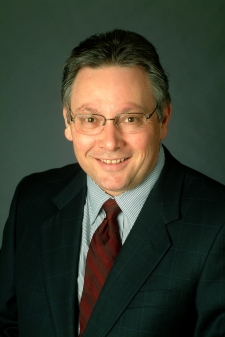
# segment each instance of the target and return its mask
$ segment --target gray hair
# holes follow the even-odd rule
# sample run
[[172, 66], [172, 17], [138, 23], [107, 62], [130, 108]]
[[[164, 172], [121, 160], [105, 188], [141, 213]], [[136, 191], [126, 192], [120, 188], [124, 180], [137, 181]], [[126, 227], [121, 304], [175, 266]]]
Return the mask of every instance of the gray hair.
[[161, 121], [163, 117], [163, 110], [170, 102], [169, 86], [168, 79], [160, 63], [158, 55], [154, 46], [146, 39], [142, 36], [133, 32], [116, 29], [109, 32], [94, 35], [81, 42], [78, 46], [73, 49], [70, 57], [68, 58], [64, 67], [61, 92], [61, 97], [63, 105], [69, 107], [70, 103], [72, 86], [76, 76], [80, 69], [84, 67], [98, 68], [106, 66], [139, 67], [144, 69], [149, 77], [155, 99], [158, 107], [157, 112], [159, 121]]

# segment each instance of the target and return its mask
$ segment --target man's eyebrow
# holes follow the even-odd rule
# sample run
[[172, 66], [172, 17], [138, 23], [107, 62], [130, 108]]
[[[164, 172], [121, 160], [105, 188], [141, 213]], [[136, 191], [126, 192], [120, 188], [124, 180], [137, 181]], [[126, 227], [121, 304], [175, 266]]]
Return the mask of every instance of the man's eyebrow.
[[83, 105], [79, 107], [75, 110], [73, 111], [79, 113], [85, 111], [92, 113], [98, 113], [98, 110], [86, 105], [85, 103], [84, 105]]
[[[149, 108], [148, 110], [146, 107], [136, 104], [132, 104], [134, 103], [130, 104], [129, 104], [123, 108], [119, 111], [117, 111], [118, 114], [123, 113], [128, 113], [132, 111], [133, 112], [140, 112], [144, 113], [148, 112]], [[83, 112], [87, 112], [91, 114], [99, 114], [104, 113], [100, 111], [96, 108], [93, 108], [85, 104], [81, 106], [74, 111], [75, 112], [78, 114]]]
[[133, 111], [138, 112], [146, 112], [149, 110], [144, 106], [139, 105], [137, 104], [131, 104], [121, 110], [121, 113], [129, 113], [130, 111], [135, 112]]

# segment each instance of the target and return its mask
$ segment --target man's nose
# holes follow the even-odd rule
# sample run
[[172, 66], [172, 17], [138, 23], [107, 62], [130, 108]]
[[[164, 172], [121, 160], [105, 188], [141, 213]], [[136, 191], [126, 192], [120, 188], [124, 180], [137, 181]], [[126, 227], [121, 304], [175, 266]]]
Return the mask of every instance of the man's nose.
[[116, 125], [114, 119], [106, 119], [106, 122], [103, 131], [98, 135], [99, 141], [99, 146], [107, 149], [108, 150], [112, 151], [123, 146], [124, 146], [125, 142], [123, 136], [123, 135]]

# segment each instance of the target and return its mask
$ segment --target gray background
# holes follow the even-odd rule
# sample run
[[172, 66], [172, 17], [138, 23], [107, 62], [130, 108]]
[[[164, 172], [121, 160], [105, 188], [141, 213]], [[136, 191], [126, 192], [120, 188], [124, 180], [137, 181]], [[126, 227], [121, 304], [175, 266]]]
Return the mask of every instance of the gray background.
[[74, 161], [72, 146], [64, 138], [64, 123], [61, 115], [60, 84], [63, 65], [71, 50], [80, 41], [92, 34], [116, 28], [133, 30], [147, 37], [157, 48], [163, 66], [169, 75], [173, 108], [173, 112], [170, 131], [165, 143], [176, 158], [186, 164], [225, 184], [225, 158], [224, 154], [225, 136], [224, 124], [225, 120], [224, 110], [225, 74], [225, 1], [221, 0], [135, 0], [104, 0], [82, 1], [62, 0], [5, 1], [0, 3], [0, 39], [1, 51], [0, 104], [1, 110], [0, 119], [1, 150], [0, 180], [1, 187], [0, 202], [0, 239], [15, 187], [22, 177], [31, 173], [65, 165]]

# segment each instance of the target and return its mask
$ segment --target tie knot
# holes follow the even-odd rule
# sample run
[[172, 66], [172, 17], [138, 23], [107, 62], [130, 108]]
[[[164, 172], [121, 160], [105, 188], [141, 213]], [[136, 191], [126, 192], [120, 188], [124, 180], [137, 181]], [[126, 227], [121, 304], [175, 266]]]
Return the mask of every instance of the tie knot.
[[102, 206], [106, 214], [106, 218], [109, 220], [116, 218], [116, 217], [121, 211], [120, 207], [118, 205], [114, 199], [108, 199]]

